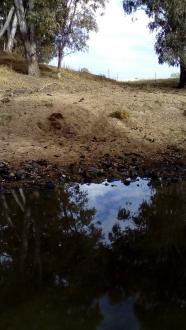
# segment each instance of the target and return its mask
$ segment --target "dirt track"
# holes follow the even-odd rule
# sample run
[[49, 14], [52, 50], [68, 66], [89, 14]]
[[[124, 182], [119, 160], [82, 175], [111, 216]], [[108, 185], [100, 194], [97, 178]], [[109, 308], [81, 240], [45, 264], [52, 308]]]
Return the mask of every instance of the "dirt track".
[[[45, 159], [50, 162], [64, 165], [78, 162], [83, 159], [88, 164], [94, 163], [107, 154], [114, 157], [121, 156], [126, 153], [134, 153], [151, 162], [171, 158], [184, 162], [186, 158], [186, 118], [185, 114], [186, 106], [186, 90], [181, 91], [171, 88], [133, 87], [126, 84], [120, 85], [114, 82], [94, 79], [94, 77], [79, 75], [69, 71], [63, 71], [61, 79], [55, 78], [31, 78], [2, 67], [0, 67], [0, 139], [1, 143], [0, 154], [0, 159], [17, 166], [22, 162], [32, 160]], [[121, 118], [112, 118], [117, 116], [121, 114]]]

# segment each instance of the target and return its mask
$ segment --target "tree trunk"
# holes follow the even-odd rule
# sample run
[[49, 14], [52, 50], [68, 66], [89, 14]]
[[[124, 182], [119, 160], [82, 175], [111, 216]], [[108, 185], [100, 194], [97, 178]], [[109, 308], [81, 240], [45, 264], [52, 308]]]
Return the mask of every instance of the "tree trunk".
[[63, 52], [63, 48], [60, 44], [58, 47], [58, 69], [61, 69], [62, 65], [63, 56], [64, 56]]
[[[39, 76], [40, 73], [36, 50], [36, 46], [34, 26], [33, 24], [28, 25], [28, 24], [26, 20], [25, 12], [23, 2], [23, 0], [14, 0], [20, 31], [24, 45], [25, 51], [28, 67], [28, 74], [34, 76]], [[29, 9], [32, 10], [34, 6], [34, 2], [33, 0], [29, 0]]]
[[8, 53], [12, 53], [13, 48], [14, 44], [15, 36], [17, 31], [18, 19], [17, 21], [17, 16], [15, 13], [13, 20], [11, 29], [10, 34], [9, 36], [7, 45], [6, 50]]
[[180, 80], [178, 88], [180, 88], [180, 89], [185, 87], [186, 83], [186, 64], [182, 62], [181, 64], [180, 62]]
[[26, 55], [28, 66], [28, 75], [35, 76], [39, 76], [40, 74], [39, 66], [38, 61], [36, 49], [36, 42], [33, 40], [29, 41], [25, 41], [25, 45]]
[[4, 25], [0, 31], [0, 37], [1, 39], [8, 28], [11, 22], [12, 17], [14, 13], [14, 7], [12, 6], [7, 17], [6, 21]]

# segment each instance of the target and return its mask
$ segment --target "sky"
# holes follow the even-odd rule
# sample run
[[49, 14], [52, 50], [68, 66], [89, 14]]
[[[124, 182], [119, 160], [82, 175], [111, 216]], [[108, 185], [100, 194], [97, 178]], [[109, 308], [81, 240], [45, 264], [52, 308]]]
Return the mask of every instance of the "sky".
[[[96, 209], [95, 224], [98, 220], [101, 224], [102, 232], [105, 236], [105, 240], [108, 242], [107, 240], [109, 232], [111, 232], [114, 225], [119, 224], [122, 230], [126, 230], [128, 228], [132, 229], [136, 228], [136, 225], [131, 217], [137, 216], [139, 212], [139, 208], [143, 202], [149, 203], [151, 202], [151, 198], [154, 194], [154, 192], [149, 185], [149, 180], [140, 180], [135, 182], [131, 182], [130, 185], [125, 185], [120, 181], [116, 181], [111, 183], [105, 182], [101, 184], [92, 184], [90, 185], [84, 184], [80, 186], [81, 191], [87, 192], [88, 202], [88, 207]], [[122, 208], [126, 208], [125, 209], [130, 212], [129, 218], [124, 221], [117, 220], [118, 211]]]
[[[162, 65], [158, 65], [158, 58], [154, 50], [155, 34], [150, 32], [147, 27], [149, 20], [143, 11], [139, 11], [132, 16], [125, 15], [123, 11], [121, 0], [110, 0], [106, 7], [104, 16], [97, 16], [98, 32], [90, 34], [90, 39], [88, 43], [89, 47], [89, 51], [84, 53], [80, 52], [67, 57], [64, 60], [64, 65], [70, 68], [77, 70], [84, 68], [87, 68], [91, 73], [102, 74], [108, 77], [120, 80], [129, 80], [155, 78], [155, 74], [157, 78], [170, 77], [171, 73], [178, 72], [177, 68], [170, 67], [166, 64]], [[57, 61], [53, 60], [52, 64], [56, 65]]]

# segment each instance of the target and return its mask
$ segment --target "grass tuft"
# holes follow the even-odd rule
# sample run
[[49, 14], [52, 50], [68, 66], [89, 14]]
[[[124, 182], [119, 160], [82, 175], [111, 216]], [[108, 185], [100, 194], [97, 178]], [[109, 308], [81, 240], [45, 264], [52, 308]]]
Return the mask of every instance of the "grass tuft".
[[110, 113], [109, 117], [117, 119], [123, 121], [121, 120], [126, 120], [130, 117], [129, 116], [128, 112], [124, 110], [122, 111], [116, 110], [118, 111], [111, 112], [113, 113]]

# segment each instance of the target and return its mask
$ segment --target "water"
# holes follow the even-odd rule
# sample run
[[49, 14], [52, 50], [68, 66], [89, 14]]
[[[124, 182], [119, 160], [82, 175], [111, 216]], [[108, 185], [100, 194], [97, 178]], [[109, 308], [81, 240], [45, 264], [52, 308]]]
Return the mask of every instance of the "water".
[[121, 181], [86, 185], [64, 183], [53, 191], [35, 191], [26, 193], [21, 190], [0, 197], [0, 329], [5, 330], [46, 330], [75, 330], [147, 330], [186, 329], [186, 181], [172, 184], [139, 179], [124, 185]]

